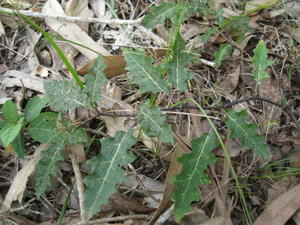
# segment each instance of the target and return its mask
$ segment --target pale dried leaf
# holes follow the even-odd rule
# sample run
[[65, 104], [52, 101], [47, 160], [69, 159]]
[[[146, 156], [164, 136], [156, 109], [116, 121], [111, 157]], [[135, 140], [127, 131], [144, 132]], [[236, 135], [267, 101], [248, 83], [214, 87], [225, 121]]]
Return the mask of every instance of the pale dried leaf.
[[289, 32], [293, 39], [296, 40], [299, 44], [300, 42], [300, 28], [299, 26], [295, 28], [293, 27], [288, 27]]
[[13, 181], [3, 203], [1, 207], [1, 210], [7, 210], [11, 208], [11, 204], [12, 202], [17, 200], [21, 203], [22, 202], [23, 194], [26, 188], [27, 180], [28, 182], [28, 177], [34, 172], [36, 165], [40, 159], [40, 153], [47, 148], [47, 145], [43, 144], [41, 144], [35, 151], [34, 155], [33, 153], [33, 158], [28, 161], [22, 169], [18, 172]]
[[[1, 35], [5, 35], [5, 31], [3, 25], [0, 19], [0, 37]], [[1, 18], [0, 18], [1, 19]]]
[[105, 0], [92, 0], [91, 3], [90, 2], [92, 8], [94, 12], [97, 16], [99, 18], [103, 18], [103, 17], [105, 14], [105, 4], [106, 6]]
[[176, 133], [174, 133], [177, 144], [175, 147], [170, 164], [167, 176], [165, 183], [165, 189], [163, 197], [157, 210], [151, 220], [147, 225], [153, 225], [158, 218], [166, 211], [170, 208], [173, 203], [172, 203], [170, 199], [173, 192], [174, 192], [175, 188], [174, 184], [172, 182], [173, 177], [179, 173], [180, 173], [182, 165], [177, 161], [177, 157], [178, 158], [183, 155], [183, 154], [192, 151], [188, 147], [183, 139]]
[[[64, 53], [68, 60], [72, 63], [75, 56], [77, 55], [79, 51], [72, 46], [66, 42], [57, 42], [57, 44], [59, 47]], [[52, 64], [52, 68], [54, 68], [58, 71], [62, 70], [66, 72], [67, 68], [61, 59], [57, 52], [53, 47], [54, 46], [49, 46], [49, 50], [51, 54], [53, 63]]]
[[37, 75], [43, 78], [47, 78], [48, 76], [48, 71], [49, 73], [48, 68], [42, 66], [38, 66], [36, 69], [36, 75]]
[[4, 75], [4, 77], [1, 83], [3, 87], [16, 87], [14, 86], [22, 87], [24, 86], [25, 88], [37, 91], [41, 93], [45, 93], [43, 84], [44, 80], [40, 78], [33, 76], [30, 75], [24, 72], [19, 71], [15, 70], [9, 70], [11, 71], [7, 71]]
[[[121, 100], [122, 94], [122, 89], [115, 85], [110, 86], [108, 85], [104, 92], [103, 99], [100, 104], [99, 111], [120, 111], [135, 112], [134, 108], [124, 101]], [[108, 130], [108, 135], [113, 136], [119, 130], [127, 132], [132, 127], [136, 126], [136, 122], [135, 119], [128, 118], [124, 117], [110, 117], [104, 116], [100, 118], [102, 118], [105, 123]], [[155, 142], [159, 141], [155, 138], [151, 138], [145, 135], [140, 133], [138, 129], [136, 129], [132, 136], [139, 137], [146, 147], [153, 150], [155, 146]]]
[[281, 195], [271, 203], [270, 203], [260, 216], [258, 217], [254, 223], [254, 225], [284, 225], [295, 213], [300, 207], [300, 184], [298, 184], [298, 185]]
[[207, 221], [203, 223], [199, 224], [200, 225], [232, 225], [232, 222], [230, 221], [226, 221], [226, 218], [220, 216], [218, 217], [217, 217], [210, 219]]
[[[87, 18], [93, 17], [93, 12], [89, 9], [88, 4], [89, 2], [87, 1], [71, 0], [66, 3], [66, 8], [65, 10], [67, 15], [70, 16], [75, 16]], [[85, 32], [88, 33], [89, 28], [89, 24], [85, 22], [79, 22], [75, 23]]]
[[298, 225], [300, 225], [300, 212], [299, 209], [293, 217], [293, 221]]
[[234, 91], [237, 88], [239, 80], [240, 70], [240, 65], [238, 65], [234, 70], [232, 73], [226, 75], [226, 76], [222, 81], [219, 86], [225, 91], [230, 93]]
[[207, 25], [200, 25], [196, 23], [191, 23], [187, 24], [183, 24], [181, 27], [181, 30], [182, 36], [185, 41], [189, 40], [194, 37], [200, 34], [204, 33], [207, 28]]
[[131, 174], [125, 177], [127, 177], [127, 181], [123, 184], [131, 188], [134, 188], [139, 185], [139, 181], [138, 183], [137, 178], [149, 192], [163, 192], [164, 190], [164, 184], [161, 182], [153, 179], [142, 174], [135, 175], [131, 175]]
[[[264, 79], [259, 87], [259, 95], [262, 97], [267, 98], [275, 102], [280, 102], [281, 96], [279, 90], [280, 90], [277, 82], [270, 77]], [[280, 108], [268, 103], [263, 102], [263, 107], [264, 111], [263, 118], [261, 118], [262, 125], [265, 129], [269, 129], [274, 122], [276, 122], [276, 124], [279, 124], [280, 116], [282, 114], [282, 110]]]
[[[99, 54], [104, 55], [110, 55], [110, 53], [98, 44], [91, 39], [79, 26], [72, 22], [54, 20], [52, 19], [46, 19], [46, 22], [48, 26], [60, 35], [65, 38], [81, 44], [98, 52]], [[66, 16], [64, 12], [59, 3], [55, 0], [48, 0], [44, 6], [42, 12], [46, 14], [57, 16]], [[90, 59], [98, 58], [98, 54], [87, 49], [74, 44], [70, 44], [72, 45], [84, 55]]]
[[180, 221], [180, 225], [198, 225], [209, 220], [209, 218], [206, 214], [205, 211], [196, 207], [193, 207], [192, 211], [183, 217], [184, 218]]
[[83, 144], [79, 143], [77, 144], [70, 145], [64, 150], [66, 151], [70, 154], [72, 154], [76, 159], [78, 163], [82, 163], [86, 161], [85, 152], [84, 153], [84, 148]]
[[18, 27], [18, 23], [16, 19], [17, 18], [15, 18], [8, 16], [1, 15], [0, 18], [1, 22], [5, 25], [9, 26], [11, 29], [16, 30]]

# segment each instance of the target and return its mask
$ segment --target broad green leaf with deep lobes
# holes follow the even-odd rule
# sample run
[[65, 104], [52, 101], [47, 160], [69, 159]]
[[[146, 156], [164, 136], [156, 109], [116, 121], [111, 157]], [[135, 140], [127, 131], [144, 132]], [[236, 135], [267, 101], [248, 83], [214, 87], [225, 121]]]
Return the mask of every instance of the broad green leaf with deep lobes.
[[266, 71], [266, 68], [273, 64], [273, 62], [267, 58], [268, 56], [268, 49], [267, 49], [263, 40], [260, 40], [255, 49], [254, 50], [254, 56], [252, 59], [252, 63], [254, 64], [255, 68], [252, 72], [254, 76], [254, 80], [259, 84], [263, 81], [261, 80], [270, 76], [269, 75]]
[[125, 175], [125, 171], [121, 168], [135, 159], [135, 156], [127, 150], [136, 143], [137, 139], [132, 136], [133, 131], [132, 130], [126, 133], [119, 131], [116, 133], [115, 137], [109, 138], [105, 138], [101, 140], [101, 153], [95, 156], [87, 162], [91, 169], [91, 173], [83, 180], [86, 186], [85, 195], [85, 200], [86, 220], [90, 219], [95, 213], [99, 212], [101, 206], [107, 204], [109, 198], [113, 193], [117, 192], [116, 185], [120, 182], [126, 180]]
[[40, 160], [37, 165], [36, 167], [35, 180], [35, 191], [36, 195], [38, 198], [40, 197], [46, 192], [47, 188], [51, 186], [51, 176], [56, 176], [57, 174], [57, 165], [56, 165], [58, 161], [62, 161], [63, 159], [61, 152], [65, 147], [65, 143], [66, 139], [62, 138], [58, 141], [50, 142], [48, 145], [48, 149], [42, 151]]
[[247, 111], [245, 110], [239, 111], [241, 112], [236, 112], [231, 109], [225, 111], [227, 115], [227, 116], [224, 121], [226, 125], [230, 128], [231, 132], [231, 138], [237, 138], [241, 141], [243, 149], [249, 149], [253, 150], [256, 155], [259, 155], [266, 159], [270, 157], [269, 151], [269, 147], [265, 142], [265, 137], [262, 135], [258, 134], [258, 125], [254, 123], [248, 123], [246, 122], [247, 118]]
[[174, 89], [180, 91], [185, 91], [187, 88], [187, 81], [193, 78], [193, 73], [187, 70], [186, 67], [189, 63], [191, 63], [193, 58], [191, 54], [185, 52], [185, 43], [181, 36], [179, 32], [177, 32], [176, 37], [172, 44], [171, 49], [170, 55], [171, 59], [165, 65], [168, 70], [169, 74], [168, 75], [168, 80], [171, 82]]
[[208, 165], [213, 164], [216, 160], [216, 158], [212, 151], [220, 145], [216, 137], [216, 135], [211, 133], [212, 134], [204, 134], [200, 137], [192, 140], [192, 153], [181, 156], [178, 160], [182, 165], [182, 169], [180, 173], [174, 178], [173, 182], [176, 187], [176, 189], [172, 196], [172, 200], [173, 200], [175, 204], [173, 212], [177, 221], [181, 220], [184, 215], [191, 211], [191, 203], [194, 201], [198, 201], [200, 198], [198, 187], [203, 184], [209, 184], [210, 180], [205, 172]]
[[87, 107], [91, 105], [88, 99], [88, 96], [86, 92], [82, 91], [82, 90], [74, 81], [70, 80], [64, 80], [62, 81], [54, 81], [44, 82], [44, 85], [45, 91], [50, 100], [49, 104], [53, 110], [61, 112], [66, 112], [70, 110], [74, 109], [80, 106], [87, 106]]
[[163, 24], [164, 23], [166, 19], [170, 19], [174, 15], [176, 7], [176, 4], [174, 3], [166, 2], [162, 2], [158, 5], [160, 6], [154, 6], [150, 8], [150, 10], [145, 17], [142, 23], [145, 27], [152, 29], [157, 25], [159, 24]]
[[18, 112], [16, 105], [12, 100], [9, 100], [5, 102], [2, 109], [2, 113], [5, 120], [9, 122], [15, 122], [17, 121], [19, 117]]
[[28, 122], [30, 122], [38, 116], [43, 108], [46, 106], [49, 101], [49, 98], [45, 96], [35, 96], [26, 104], [24, 112], [25, 120]]
[[131, 78], [133, 83], [140, 86], [140, 92], [144, 93], [145, 92], [149, 92], [156, 93], [161, 91], [164, 92], [168, 92], [168, 84], [161, 76], [161, 72], [158, 66], [156, 69], [153, 65], [153, 60], [150, 56], [146, 56], [145, 52], [142, 50], [137, 50], [123, 49], [123, 54], [125, 58], [127, 64], [126, 69], [129, 71], [128, 75], [130, 79]]
[[101, 91], [101, 87], [108, 82], [108, 80], [105, 76], [103, 72], [106, 66], [103, 61], [102, 57], [98, 57], [94, 64], [92, 68], [89, 72], [85, 79], [85, 85], [83, 89], [83, 92], [87, 93], [88, 97], [90, 103], [96, 103], [100, 101], [102, 96]]
[[42, 113], [32, 121], [30, 126], [29, 129], [29, 134], [33, 139], [42, 143], [45, 143], [50, 142], [53, 137], [56, 137], [57, 130], [56, 129], [57, 125], [58, 115], [57, 113], [49, 112], [44, 112], [46, 113]]
[[[37, 170], [35, 175], [36, 181], [35, 189], [37, 197], [39, 197], [44, 194], [47, 189], [51, 184], [51, 176], [56, 176], [57, 172], [57, 162], [63, 160], [61, 152], [66, 146], [73, 144], [79, 143], [83, 143], [87, 142], [88, 138], [86, 133], [83, 129], [79, 129], [72, 125], [72, 121], [62, 119], [53, 113], [47, 115], [45, 112], [44, 115], [42, 114], [33, 121], [32, 124], [35, 128], [39, 128], [41, 133], [40, 135], [34, 134], [33, 136], [39, 141], [48, 145], [48, 149], [41, 152], [41, 158], [37, 165]], [[35, 123], [36, 119], [41, 120]], [[49, 129], [52, 129], [52, 132], [49, 132]], [[41, 129], [45, 126], [45, 130]], [[46, 137], [45, 135], [51, 135]], [[42, 115], [41, 119], [39, 117]], [[37, 130], [33, 132], [37, 132]]]
[[145, 101], [140, 107], [137, 115], [139, 120], [139, 125], [146, 135], [150, 137], [156, 137], [162, 142], [169, 143], [173, 144], [173, 134], [171, 129], [171, 125], [166, 123], [166, 115], [162, 114], [160, 107], [156, 106], [151, 106], [149, 101]]

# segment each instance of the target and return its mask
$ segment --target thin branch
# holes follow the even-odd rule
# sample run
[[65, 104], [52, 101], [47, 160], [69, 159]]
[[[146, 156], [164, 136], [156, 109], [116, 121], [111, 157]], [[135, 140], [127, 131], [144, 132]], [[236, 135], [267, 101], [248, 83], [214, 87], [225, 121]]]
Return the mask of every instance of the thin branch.
[[84, 221], [85, 223], [85, 216], [84, 199], [84, 194], [83, 196], [84, 190], [84, 186], [81, 172], [79, 166], [77, 158], [74, 154], [75, 153], [71, 153], [70, 155], [74, 172], [76, 180], [77, 188], [78, 192], [78, 196], [80, 208], [80, 217], [83, 223]]
[[[203, 106], [201, 107], [205, 110], [215, 110], [220, 111], [231, 107], [232, 106], [245, 102], [247, 102], [253, 100], [259, 100], [276, 106], [282, 109], [291, 119], [295, 124], [298, 129], [300, 129], [300, 124], [299, 122], [292, 113], [290, 108], [291, 107], [280, 104], [269, 99], [258, 96], [252, 96], [250, 97], [241, 99], [233, 101], [227, 104], [225, 104], [218, 106]], [[87, 122], [99, 116], [120, 117], [136, 117], [136, 113], [127, 114], [121, 113], [115, 114], [117, 113], [110, 113], [98, 112], [97, 114], [79, 124], [79, 126], [81, 126]], [[184, 105], [174, 107], [166, 108], [162, 108], [161, 111], [166, 112], [168, 112], [178, 110], [191, 109], [195, 109], [199, 110], [199, 108], [198, 107], [185, 104], [182, 104]]]
[[[135, 20], [127, 20], [113, 19], [93, 18], [83, 17], [63, 16], [58, 16], [50, 15], [42, 13], [29, 10], [18, 10], [18, 13], [27, 16], [36, 18], [51, 19], [59, 20], [64, 21], [76, 22], [97, 23], [107, 24], [116, 25], [136, 25], [140, 24], [143, 19], [143, 17], [139, 18]], [[0, 12], [10, 14], [15, 14], [16, 11], [11, 9], [0, 7]]]

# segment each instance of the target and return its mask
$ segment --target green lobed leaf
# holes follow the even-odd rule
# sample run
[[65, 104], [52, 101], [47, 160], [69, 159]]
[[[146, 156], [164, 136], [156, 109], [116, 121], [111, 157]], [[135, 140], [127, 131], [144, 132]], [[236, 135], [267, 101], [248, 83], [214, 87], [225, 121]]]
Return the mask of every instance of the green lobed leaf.
[[141, 128], [145, 133], [147, 135], [150, 137], [157, 137], [162, 142], [169, 143], [173, 144], [173, 135], [170, 124], [165, 123], [166, 119], [166, 115], [162, 114], [159, 106], [151, 106], [149, 101], [145, 101], [140, 107], [137, 115], [139, 120], [139, 124]]
[[1, 129], [0, 134], [0, 138], [4, 146], [6, 147], [10, 144], [12, 143], [12, 142], [17, 136], [20, 132], [23, 126], [23, 124], [24, 118], [20, 118], [16, 124], [8, 123], [5, 127]]
[[237, 40], [242, 40], [245, 38], [245, 34], [249, 32], [251, 33], [252, 32], [252, 28], [248, 26], [250, 19], [251, 18], [243, 14], [239, 15], [230, 17], [224, 20], [224, 21], [220, 26], [223, 32], [229, 32], [235, 37], [239, 39]]
[[26, 104], [24, 112], [25, 120], [28, 122], [30, 122], [38, 116], [43, 108], [46, 106], [49, 101], [49, 98], [45, 96], [35, 96]]
[[176, 5], [175, 3], [165, 2], [160, 2], [162, 3], [158, 6], [151, 7], [149, 12], [147, 14], [143, 20], [142, 25], [146, 27], [151, 29], [155, 28], [156, 25], [164, 23], [166, 19], [170, 19], [174, 15], [176, 7]]
[[86, 92], [82, 91], [82, 89], [74, 82], [70, 80], [65, 80], [61, 81], [56, 81], [44, 82], [44, 85], [45, 91], [50, 100], [49, 104], [53, 110], [57, 111], [66, 112], [70, 110], [74, 109], [80, 106], [90, 106], [90, 102], [88, 100], [88, 96]]
[[211, 39], [213, 35], [215, 35], [217, 33], [217, 29], [215, 28], [211, 28], [207, 30], [206, 30], [204, 34], [201, 35], [201, 39], [203, 43], [204, 44], [208, 43]]
[[108, 200], [111, 195], [117, 191], [116, 185], [120, 182], [126, 180], [125, 175], [125, 171], [121, 167], [126, 165], [131, 162], [135, 159], [135, 156], [127, 150], [136, 143], [137, 139], [132, 136], [133, 130], [127, 133], [119, 131], [116, 133], [115, 137], [109, 138], [105, 138], [101, 140], [101, 147], [102, 145], [101, 153], [89, 160], [88, 163], [91, 169], [91, 173], [83, 180], [86, 185], [85, 198], [86, 220], [90, 219], [95, 213], [99, 212], [101, 206], [107, 204]]
[[[36, 134], [32, 135], [41, 142], [45, 143], [49, 146], [47, 150], [42, 151], [40, 160], [37, 165], [37, 171], [35, 175], [36, 180], [36, 184], [35, 188], [37, 197], [39, 197], [44, 194], [47, 189], [51, 184], [51, 176], [56, 176], [57, 172], [57, 162], [63, 160], [61, 153], [62, 150], [68, 145], [79, 143], [84, 143], [88, 141], [88, 137], [86, 133], [83, 129], [79, 129], [72, 125], [72, 121], [68, 120], [66, 121], [57, 116], [57, 114], [53, 113], [43, 113], [34, 120], [33, 119], [32, 126], [39, 129], [33, 131], [36, 132], [40, 129], [40, 135]], [[48, 131], [52, 128], [52, 132]], [[43, 130], [42, 128], [46, 128]]]
[[236, 112], [231, 109], [230, 109], [226, 111], [227, 116], [224, 121], [227, 126], [231, 129], [231, 138], [236, 138], [240, 139], [243, 148], [245, 149], [249, 149], [253, 150], [256, 155], [259, 155], [266, 159], [270, 158], [269, 150], [269, 146], [265, 143], [265, 139], [263, 135], [258, 134], [258, 128], [257, 124], [253, 123], [248, 123], [246, 122], [247, 116], [247, 111], [245, 110], [239, 111], [241, 112]]
[[172, 83], [173, 88], [179, 91], [185, 91], [187, 87], [187, 81], [193, 78], [193, 73], [188, 71], [186, 67], [192, 60], [193, 59], [192, 55], [185, 52], [185, 43], [179, 32], [178, 31], [175, 39], [173, 43], [172, 42], [170, 57], [171, 55], [171, 60], [165, 64], [165, 65], [169, 72], [168, 80]]
[[153, 66], [153, 59], [145, 54], [144, 50], [136, 50], [124, 49], [123, 52], [127, 65], [126, 69], [130, 72], [128, 75], [132, 80], [133, 83], [139, 85], [141, 93], [148, 92], [152, 92], [154, 93], [162, 91], [164, 92], [168, 92], [168, 84], [161, 76], [161, 71]]
[[66, 135], [67, 140], [66, 141], [67, 144], [70, 145], [78, 143], [87, 143], [88, 141], [88, 136], [86, 132], [83, 128], [78, 128], [75, 126], [71, 126], [73, 127], [69, 127], [65, 135]]
[[9, 100], [5, 102], [2, 109], [2, 113], [5, 120], [9, 122], [16, 122], [19, 118], [18, 110], [17, 109], [16, 104], [11, 100]]
[[85, 82], [85, 86], [83, 90], [83, 92], [85, 92], [88, 94], [89, 98], [89, 102], [94, 103], [99, 102], [101, 99], [101, 87], [108, 82], [103, 72], [106, 66], [103, 61], [101, 57], [98, 57], [94, 64], [93, 68], [91, 69], [86, 77]]
[[232, 45], [230, 44], [226, 44], [224, 45], [222, 44], [217, 52], [214, 54], [215, 58], [214, 62], [215, 62], [216, 67], [222, 66], [221, 65], [221, 64], [224, 59], [226, 55], [230, 54], [230, 53], [232, 49]]
[[44, 112], [46, 113], [42, 113], [32, 121], [30, 126], [29, 129], [29, 134], [33, 139], [42, 143], [45, 143], [50, 142], [53, 137], [56, 137], [57, 132], [56, 127], [57, 125], [58, 115], [57, 113], [49, 112]]
[[66, 139], [62, 138], [61, 137], [60, 141], [48, 143], [48, 149], [45, 150], [41, 152], [41, 157], [36, 167], [35, 180], [36, 181], [35, 186], [35, 191], [36, 195], [38, 198], [44, 194], [49, 186], [51, 186], [51, 175], [54, 176], [58, 175], [57, 174], [57, 167], [56, 163], [63, 160], [63, 158], [61, 154], [61, 152], [65, 147], [65, 143]]
[[180, 173], [176, 175], [173, 181], [176, 187], [176, 189], [172, 196], [172, 200], [173, 200], [175, 204], [173, 212], [177, 221], [181, 220], [183, 216], [187, 213], [191, 211], [191, 202], [200, 200], [200, 195], [198, 189], [199, 185], [211, 183], [205, 171], [208, 165], [213, 164], [216, 160], [216, 156], [211, 152], [220, 145], [216, 137], [216, 135], [211, 133], [212, 134], [204, 134], [200, 137], [192, 140], [192, 153], [181, 156], [178, 160], [182, 165], [182, 169]]
[[263, 40], [260, 40], [255, 49], [254, 50], [254, 56], [252, 59], [252, 63], [254, 64], [255, 68], [252, 72], [254, 76], [254, 80], [256, 80], [259, 85], [263, 79], [269, 77], [269, 74], [265, 71], [267, 67], [268, 67], [273, 64], [273, 62], [267, 58], [268, 54], [268, 49], [267, 49]]
[[16, 137], [12, 142], [12, 144], [11, 142], [14, 151], [16, 152], [17, 156], [23, 159], [24, 159], [25, 153], [24, 138], [22, 130], [22, 128], [19, 133]]

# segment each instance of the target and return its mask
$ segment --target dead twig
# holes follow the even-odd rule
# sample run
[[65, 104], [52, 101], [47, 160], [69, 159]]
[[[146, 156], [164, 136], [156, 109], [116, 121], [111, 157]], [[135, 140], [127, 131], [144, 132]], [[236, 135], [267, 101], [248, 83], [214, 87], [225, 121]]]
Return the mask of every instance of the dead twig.
[[16, 15], [20, 14], [31, 17], [38, 18], [49, 19], [53, 19], [62, 21], [79, 22], [94, 23], [98, 23], [116, 25], [136, 25], [140, 24], [143, 19], [143, 17], [133, 20], [127, 20], [113, 19], [93, 18], [83, 17], [63, 16], [58, 16], [50, 15], [38, 12], [27, 10], [18, 10], [18, 11], [11, 9], [0, 7], [0, 12], [10, 14], [16, 14]]
[[[269, 99], [258, 96], [252, 96], [250, 97], [241, 99], [233, 101], [227, 104], [225, 104], [218, 106], [203, 106], [201, 107], [205, 110], [215, 110], [220, 111], [231, 107], [232, 106], [245, 102], [251, 101], [254, 100], [258, 100], [269, 103], [282, 109], [290, 118], [295, 124], [298, 129], [300, 130], [300, 123], [293, 114], [291, 109], [290, 106], [281, 104], [273, 101]], [[97, 114], [79, 124], [78, 126], [81, 126], [87, 122], [91, 120], [100, 116], [119, 117], [136, 117], [135, 113], [124, 114], [126, 113], [116, 113], [98, 112]], [[198, 107], [185, 104], [179, 106], [167, 108], [160, 109], [164, 112], [168, 112], [178, 110], [191, 109], [195, 109], [199, 110], [199, 108]]]

